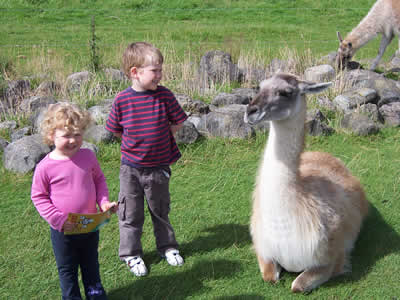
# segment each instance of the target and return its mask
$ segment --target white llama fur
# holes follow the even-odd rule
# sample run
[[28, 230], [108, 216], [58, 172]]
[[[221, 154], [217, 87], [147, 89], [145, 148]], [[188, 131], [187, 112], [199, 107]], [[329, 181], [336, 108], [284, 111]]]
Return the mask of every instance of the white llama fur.
[[277, 74], [261, 83], [259, 92], [249, 105], [244, 120], [253, 125], [265, 119], [271, 121], [269, 137], [262, 159], [253, 196], [253, 208], [250, 229], [263, 280], [275, 282], [279, 279], [281, 267], [290, 272], [302, 272], [292, 284], [292, 292], [308, 292], [334, 276], [350, 270], [349, 256], [360, 230], [363, 218], [368, 214], [368, 203], [358, 179], [354, 178], [341, 161], [327, 153], [317, 152], [303, 152], [305, 131], [304, 126], [306, 115], [306, 103], [305, 94], [322, 91], [328, 87], [330, 83], [317, 84], [301, 81], [289, 74]]
[[[337, 67], [344, 66], [351, 59], [357, 50], [381, 33], [382, 37], [379, 49], [378, 54], [371, 64], [370, 69], [375, 70], [385, 51], [395, 35], [400, 36], [400, 1], [396, 0], [378, 0], [372, 7], [369, 12], [355, 28], [342, 40], [340, 33], [337, 33], [339, 41], [339, 47], [336, 60]], [[399, 41], [399, 50], [400, 48], [400, 39]]]

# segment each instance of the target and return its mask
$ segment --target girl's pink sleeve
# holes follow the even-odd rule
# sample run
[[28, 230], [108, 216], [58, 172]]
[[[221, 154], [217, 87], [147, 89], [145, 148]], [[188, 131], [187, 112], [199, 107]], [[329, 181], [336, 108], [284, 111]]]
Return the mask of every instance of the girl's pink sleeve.
[[34, 205], [39, 213], [49, 224], [53, 228], [61, 232], [64, 224], [68, 217], [68, 215], [58, 210], [54, 205], [51, 200], [49, 196], [49, 182], [45, 173], [43, 169], [38, 166], [35, 171], [33, 178], [31, 192], [31, 198]]
[[109, 195], [108, 188], [107, 186], [105, 177], [103, 173], [95, 155], [96, 154], [93, 154], [94, 158], [94, 163], [93, 178], [96, 188], [96, 201], [99, 207], [104, 203], [109, 202]]

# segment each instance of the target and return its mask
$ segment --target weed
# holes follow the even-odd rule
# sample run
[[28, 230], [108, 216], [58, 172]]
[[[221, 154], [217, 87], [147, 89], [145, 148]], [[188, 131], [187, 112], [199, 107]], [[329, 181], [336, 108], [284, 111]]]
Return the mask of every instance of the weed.
[[98, 38], [96, 35], [96, 33], [95, 16], [91, 16], [91, 38], [89, 42], [90, 52], [90, 65], [91, 69], [95, 72], [98, 72], [100, 68], [100, 60], [98, 42]]

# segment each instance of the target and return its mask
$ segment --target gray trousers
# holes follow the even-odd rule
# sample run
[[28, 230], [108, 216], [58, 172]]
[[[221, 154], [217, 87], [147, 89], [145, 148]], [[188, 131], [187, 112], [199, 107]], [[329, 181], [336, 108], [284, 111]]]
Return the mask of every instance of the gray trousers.
[[146, 199], [148, 207], [152, 220], [157, 249], [161, 257], [168, 248], [173, 248], [177, 249], [178, 245], [176, 241], [174, 232], [168, 217], [170, 206], [169, 180], [171, 172], [169, 166], [165, 166], [152, 168], [135, 168], [121, 163], [120, 172], [120, 180], [119, 207], [118, 212], [120, 236], [119, 257], [122, 258], [129, 256], [143, 255], [141, 240], [142, 231], [144, 222], [144, 199]]

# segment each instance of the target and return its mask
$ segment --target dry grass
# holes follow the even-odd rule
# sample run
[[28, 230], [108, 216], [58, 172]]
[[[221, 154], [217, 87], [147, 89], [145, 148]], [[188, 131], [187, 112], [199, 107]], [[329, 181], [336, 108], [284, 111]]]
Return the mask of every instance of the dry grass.
[[[37, 46], [30, 49], [32, 55], [28, 55], [29, 59], [22, 57], [15, 62], [13, 72], [7, 79], [11, 80], [26, 78], [31, 80], [32, 95], [35, 95], [35, 90], [42, 81], [54, 81], [60, 85], [60, 89], [53, 93], [56, 99], [66, 99], [77, 103], [87, 108], [100, 102], [104, 99], [114, 98], [117, 92], [127, 87], [129, 83], [113, 82], [101, 72], [96, 74], [92, 73], [90, 80], [83, 84], [78, 92], [70, 92], [67, 85], [67, 79], [70, 74], [79, 71], [87, 70], [83, 63], [81, 66], [72, 65], [68, 57], [53, 49], [47, 49], [43, 47]], [[165, 56], [163, 84], [175, 92], [187, 95], [194, 99], [198, 99], [208, 102], [220, 92], [229, 92], [232, 88], [241, 87], [256, 87], [259, 83], [251, 76], [247, 76], [241, 84], [227, 81], [205, 87], [201, 83], [198, 74], [198, 69], [201, 57], [206, 53], [194, 47], [187, 47], [184, 53], [179, 53], [172, 42], [164, 44], [160, 49]], [[265, 77], [277, 71], [270, 66], [274, 58], [284, 62], [279, 71], [292, 73], [301, 77], [307, 68], [317, 64], [318, 59], [310, 49], [299, 51], [286, 46], [280, 49], [278, 57], [271, 57], [271, 49], [260, 46], [246, 50], [232, 49], [236, 54], [233, 59], [240, 69], [248, 71], [255, 70], [265, 71]], [[121, 42], [114, 52], [102, 55], [103, 67], [120, 68], [120, 58], [128, 42]], [[324, 96], [331, 100], [346, 89], [351, 83], [343, 79], [343, 74], [339, 71], [334, 85], [320, 96]], [[311, 97], [315, 101], [310, 101], [317, 107], [315, 98]], [[3, 116], [2, 119], [10, 119], [11, 116]], [[84, 61], [83, 57], [80, 61]]]

